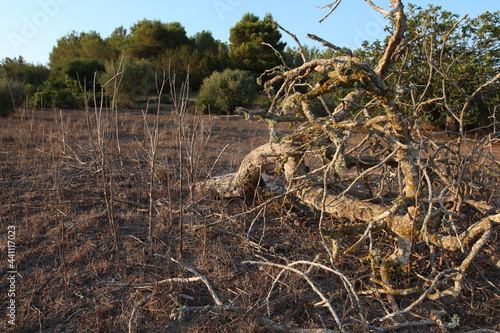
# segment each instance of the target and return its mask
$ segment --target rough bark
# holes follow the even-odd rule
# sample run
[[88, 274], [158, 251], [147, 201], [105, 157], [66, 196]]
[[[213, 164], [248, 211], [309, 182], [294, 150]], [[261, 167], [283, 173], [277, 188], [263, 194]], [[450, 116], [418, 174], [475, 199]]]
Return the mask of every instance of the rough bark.
[[425, 241], [447, 250], [454, 251], [458, 250], [472, 242], [476, 237], [500, 222], [500, 214], [494, 214], [486, 217], [472, 225], [458, 236], [444, 235], [422, 227], [423, 213], [417, 207], [405, 205], [405, 201], [397, 199], [393, 201], [391, 205], [373, 203], [351, 195], [340, 195], [329, 186], [325, 187], [321, 178], [307, 174], [308, 168], [300, 161], [303, 154], [296, 145], [288, 143], [279, 144], [275, 143], [267, 143], [249, 152], [243, 160], [237, 173], [217, 177], [198, 185], [198, 191], [224, 198], [243, 197], [251, 196], [259, 186], [265, 186], [262, 175], [267, 171], [280, 169], [286, 179], [287, 187], [281, 191], [295, 196], [306, 205], [334, 216], [340, 219], [347, 219], [353, 221], [360, 221], [380, 227], [384, 227], [402, 239], [410, 239], [414, 237], [419, 241]]
[[244, 197], [251, 196], [260, 185], [264, 185], [262, 178], [263, 173], [275, 167], [278, 162], [282, 160], [285, 155], [290, 158], [294, 158], [294, 146], [290, 144], [267, 143], [255, 149], [248, 154], [246, 156], [241, 163], [238, 172], [217, 177], [208, 180], [202, 183], [198, 184], [197, 190], [211, 196], [218, 196], [222, 198]]

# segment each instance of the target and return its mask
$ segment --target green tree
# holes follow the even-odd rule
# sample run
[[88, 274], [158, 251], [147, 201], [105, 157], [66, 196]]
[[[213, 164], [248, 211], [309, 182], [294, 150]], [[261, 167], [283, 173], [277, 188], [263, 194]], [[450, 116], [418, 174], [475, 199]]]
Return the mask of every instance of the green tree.
[[16, 107], [22, 102], [24, 93], [24, 85], [17, 80], [10, 77], [7, 73], [6, 69], [0, 66], [0, 117], [6, 117], [14, 112]]
[[199, 109], [203, 112], [233, 114], [236, 107], [246, 107], [251, 106], [257, 94], [257, 85], [251, 73], [244, 71], [227, 69], [222, 72], [215, 72], [204, 80], [199, 92], [196, 104]]
[[191, 43], [197, 49], [201, 51], [209, 50], [216, 51], [217, 51], [218, 41], [215, 40], [211, 32], [209, 31], [204, 30], [202, 31], [197, 33], [193, 36], [189, 38]]
[[49, 56], [49, 64], [51, 68], [55, 67], [66, 61], [79, 58], [84, 59], [95, 59], [103, 62], [112, 59], [116, 53], [110, 48], [108, 44], [97, 32], [93, 31], [86, 33], [84, 32], [78, 33], [74, 31], [57, 40], [57, 44], [53, 48]]
[[[279, 64], [279, 58], [276, 56], [275, 51], [282, 52], [287, 44], [280, 41], [282, 36], [278, 29], [274, 26], [272, 16], [269, 14], [261, 21], [258, 16], [247, 12], [243, 17], [230, 31], [230, 51], [229, 56], [238, 68], [260, 74], [267, 69], [271, 68]], [[270, 44], [265, 46], [263, 43]]]
[[15, 108], [19, 106], [31, 97], [41, 88], [43, 84], [49, 77], [50, 71], [47, 67], [40, 65], [35, 65], [27, 62], [20, 56], [17, 58], [6, 58], [0, 61], [0, 115], [5, 116], [15, 111]]
[[64, 60], [78, 58], [80, 55], [81, 46], [80, 44], [81, 36], [75, 30], [57, 40], [57, 44], [53, 48], [49, 56], [49, 65], [51, 68], [64, 61]]
[[107, 42], [100, 35], [100, 34], [94, 31], [89, 31], [91, 32], [81, 34], [81, 42], [80, 40], [81, 51], [80, 58], [93, 59], [98, 60], [103, 62], [112, 58], [113, 54], [112, 50]]
[[130, 57], [140, 59], [155, 60], [168, 49], [173, 49], [182, 45], [188, 44], [189, 40], [186, 34], [184, 27], [178, 22], [168, 23], [163, 23], [158, 20], [141, 20], [132, 26], [129, 33], [124, 42], [124, 49], [126, 54]]
[[71, 78], [67, 75], [56, 79], [49, 78], [34, 95], [33, 100], [34, 104], [44, 107], [73, 108], [75, 108], [83, 106], [83, 102], [82, 91], [76, 80]]
[[[427, 9], [412, 5], [408, 5], [407, 37], [410, 43], [404, 54], [394, 66], [398, 74], [391, 77], [392, 84], [397, 87], [400, 94], [399, 102], [407, 114], [413, 114], [423, 121], [444, 126], [450, 130], [458, 130], [460, 126], [479, 126], [488, 124], [496, 106], [499, 102], [500, 84], [493, 84], [475, 94], [473, 93], [486, 81], [494, 77], [500, 71], [500, 28], [500, 12], [491, 13], [487, 12], [475, 18], [462, 18], [437, 6], [430, 5]], [[367, 56], [372, 59], [379, 59], [383, 51], [382, 44], [378, 41], [371, 44], [365, 42], [363, 51], [355, 51], [356, 56]], [[470, 98], [468, 107], [464, 109], [464, 103]]]
[[157, 71], [151, 62], [143, 59], [124, 58], [120, 61], [110, 61], [105, 64], [105, 72], [100, 77], [99, 81], [103, 87], [106, 94], [110, 99], [115, 98], [118, 106], [123, 106], [132, 107], [138, 102], [142, 100], [146, 100], [149, 96], [156, 92], [156, 83]]
[[26, 62], [23, 57], [19, 56], [18, 58], [6, 58], [0, 62], [0, 66], [5, 69], [5, 74], [10, 78], [18, 81], [24, 84], [34, 86], [35, 88], [39, 86], [49, 77], [50, 71], [48, 68], [42, 65], [36, 65]]
[[[4, 74], [6, 78], [11, 84], [16, 83], [14, 86], [20, 85], [23, 93], [22, 95], [28, 97], [34, 94], [48, 78], [50, 74], [50, 70], [46, 67], [42, 65], [36, 65], [26, 62], [23, 57], [19, 56], [18, 58], [6, 58], [0, 62], [0, 67], [4, 68]], [[19, 92], [19, 89], [15, 90]]]
[[100, 73], [104, 72], [105, 68], [103, 63], [94, 59], [85, 59], [78, 58], [74, 59], [66, 59], [53, 68], [52, 67], [49, 79], [45, 81], [38, 92], [34, 94], [34, 101], [37, 105], [64, 108], [74, 108], [83, 106], [83, 94], [96, 94], [99, 96], [101, 88], [97, 79]]
[[119, 26], [121, 27], [116, 28], [109, 37], [105, 39], [106, 42], [112, 53], [112, 56], [110, 60], [114, 61], [118, 60], [120, 56], [123, 52], [124, 47], [126, 38], [127, 38], [127, 28], [126, 30], [123, 26]]
[[229, 66], [228, 50], [226, 44], [214, 39], [210, 31], [203, 31], [190, 38], [190, 44], [181, 46], [174, 49], [167, 49], [158, 62], [158, 67], [163, 70], [173, 72], [179, 77], [185, 77], [189, 73], [190, 88], [196, 91], [199, 89], [204, 79], [210, 75], [215, 71], [222, 71]]
[[74, 80], [82, 86], [83, 86], [86, 91], [100, 90], [99, 86], [94, 87], [94, 83], [99, 83], [95, 80], [100, 72], [101, 73], [105, 71], [105, 66], [103, 62], [93, 59], [87, 59], [78, 58], [66, 60], [51, 70], [51, 79], [55, 80], [64, 79], [67, 77]]

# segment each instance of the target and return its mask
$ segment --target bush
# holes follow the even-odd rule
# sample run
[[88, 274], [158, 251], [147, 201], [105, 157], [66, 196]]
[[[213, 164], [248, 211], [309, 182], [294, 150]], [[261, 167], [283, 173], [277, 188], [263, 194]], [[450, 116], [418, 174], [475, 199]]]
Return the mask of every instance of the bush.
[[22, 100], [24, 93], [24, 89], [23, 85], [16, 81], [8, 79], [8, 78], [0, 73], [0, 117], [6, 117], [15, 111], [16, 106], [19, 106]]
[[[103, 88], [110, 99], [115, 95], [119, 107], [132, 107], [141, 101], [145, 101], [151, 96], [156, 94], [156, 75], [157, 71], [150, 61], [125, 58], [122, 63], [108, 62], [105, 64], [106, 70], [100, 77], [100, 82], [103, 86], [107, 82], [109, 83]], [[157, 75], [161, 78], [161, 72]], [[121, 76], [116, 74], [122, 72]]]
[[227, 69], [222, 72], [215, 72], [204, 80], [199, 92], [196, 104], [199, 110], [206, 114], [210, 110], [211, 113], [233, 114], [236, 107], [250, 107], [258, 93], [256, 81], [250, 73], [240, 70], [233, 70]]
[[43, 107], [55, 107], [68, 109], [82, 107], [84, 104], [84, 100], [81, 89], [77, 81], [71, 78], [67, 74], [64, 77], [56, 80], [48, 79], [33, 96], [32, 101], [35, 105]]

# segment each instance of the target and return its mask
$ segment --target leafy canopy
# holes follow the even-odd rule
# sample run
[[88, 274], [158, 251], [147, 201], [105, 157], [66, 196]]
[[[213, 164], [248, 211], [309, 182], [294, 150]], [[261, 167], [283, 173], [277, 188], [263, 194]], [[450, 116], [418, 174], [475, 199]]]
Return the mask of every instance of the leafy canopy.
[[232, 114], [236, 107], [247, 107], [251, 105], [257, 93], [257, 85], [251, 73], [245, 71], [227, 69], [222, 72], [215, 72], [203, 81], [196, 103], [199, 109], [203, 112]]
[[[261, 21], [258, 16], [247, 12], [243, 17], [230, 31], [230, 51], [229, 56], [238, 68], [251, 71], [258, 74], [279, 64], [279, 60], [274, 51], [282, 52], [287, 44], [280, 41], [282, 36], [278, 29], [275, 26], [271, 15], [269, 14]], [[265, 46], [263, 43], [270, 44]]]
[[130, 30], [130, 34], [125, 38], [124, 45], [124, 50], [127, 55], [134, 58], [152, 60], [156, 59], [164, 53], [167, 49], [171, 49], [188, 44], [189, 40], [187, 36], [184, 28], [179, 22], [163, 23], [158, 20], [142, 20], [132, 26]]
[[[438, 125], [446, 125], [449, 130], [457, 130], [461, 108], [478, 87], [495, 76], [500, 69], [500, 11], [492, 13], [486, 12], [475, 18], [461, 17], [437, 6], [429, 5], [426, 9], [410, 4], [407, 11], [407, 36], [410, 46], [394, 67], [399, 74], [391, 77], [390, 82], [398, 88], [400, 103], [406, 114], [414, 116], [426, 122]], [[463, 114], [463, 125], [472, 127], [487, 125], [495, 108], [500, 102], [500, 85], [495, 83], [474, 96], [469, 107]], [[362, 49], [355, 52], [356, 56], [372, 59], [378, 59], [384, 50], [380, 40], [370, 44], [365, 42]], [[387, 29], [392, 29], [393, 22]]]
[[91, 31], [87, 33], [84, 32], [78, 33], [74, 31], [57, 40], [57, 44], [53, 48], [49, 56], [49, 66], [53, 68], [68, 60], [80, 58], [81, 59], [92, 59], [104, 62], [104, 61], [112, 59], [115, 54], [106, 41], [96, 31]]

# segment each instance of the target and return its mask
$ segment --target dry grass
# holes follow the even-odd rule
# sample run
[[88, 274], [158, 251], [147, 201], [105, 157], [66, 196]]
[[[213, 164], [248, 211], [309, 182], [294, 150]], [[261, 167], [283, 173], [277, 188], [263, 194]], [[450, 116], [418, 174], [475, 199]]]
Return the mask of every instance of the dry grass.
[[[105, 142], [105, 159], [99, 158], [94, 127], [88, 128], [85, 110], [64, 111], [42, 110], [18, 113], [15, 117], [1, 120], [0, 142], [1, 262], [6, 263], [5, 231], [9, 225], [16, 225], [16, 258], [18, 267], [16, 327], [9, 326], [2, 315], [1, 329], [23, 332], [266, 332], [293, 327], [338, 329], [333, 317], [304, 279], [290, 271], [283, 271], [278, 281], [274, 281], [281, 269], [272, 266], [244, 264], [248, 261], [268, 261], [285, 265], [300, 260], [322, 262], [324, 247], [318, 231], [318, 215], [302, 210], [286, 199], [270, 203], [263, 211], [250, 209], [266, 198], [235, 199], [227, 201], [190, 195], [190, 182], [203, 180], [208, 176], [236, 171], [244, 155], [268, 139], [266, 124], [246, 122], [242, 117], [187, 117], [183, 126], [187, 133], [196, 133], [202, 125], [209, 129], [210, 139], [206, 143], [201, 135], [187, 136], [194, 143], [184, 147], [176, 138], [179, 128], [172, 109], [160, 113], [158, 151], [154, 179], [153, 242], [148, 242], [148, 223], [150, 179], [147, 145], [149, 140], [142, 114], [137, 111], [118, 112], [120, 151], [115, 138], [109, 136]], [[464, 292], [457, 298], [445, 298], [434, 302], [425, 301], [411, 313], [395, 319], [410, 322], [434, 317], [446, 324], [459, 317], [459, 326], [450, 332], [464, 332], [479, 328], [500, 329], [500, 301], [499, 236], [495, 235], [468, 273]], [[367, 331], [357, 320], [383, 317], [388, 303], [386, 296], [373, 293], [361, 294], [359, 308], [338, 276], [322, 269], [302, 264], [293, 267], [304, 271], [329, 300], [347, 331], [356, 332]], [[368, 248], [362, 246], [340, 258], [334, 267], [349, 279], [357, 292], [373, 289], [370, 263], [359, 259], [367, 256]], [[205, 277], [222, 303], [233, 308], [217, 307], [213, 295], [202, 281], [163, 280], [195, 277], [192, 272], [165, 258], [182, 258], [182, 263]], [[416, 248], [413, 271], [424, 276], [429, 276], [427, 250]], [[465, 254], [440, 252], [436, 254], [436, 267], [444, 268], [462, 260]], [[390, 253], [394, 239], [380, 231], [373, 239]], [[395, 296], [398, 307], [404, 308], [417, 299], [419, 295]], [[113, 194], [111, 201], [116, 231], [111, 224], [104, 194], [105, 190]], [[339, 246], [344, 249], [356, 242], [356, 236], [347, 234], [339, 239]], [[412, 327], [405, 331], [440, 332], [446, 327], [428, 326], [423, 328]], [[397, 287], [404, 288], [416, 280], [401, 273]], [[113, 115], [103, 112], [103, 126], [111, 131]], [[102, 182], [103, 159], [106, 163], [107, 183]], [[190, 170], [189, 160], [179, 161], [179, 156], [195, 158]], [[145, 117], [150, 127], [156, 115], [149, 114]], [[339, 221], [327, 220], [322, 225], [331, 226]], [[2, 269], [2, 292], [7, 285]], [[3, 304], [7, 304], [6, 292], [1, 295]]]

